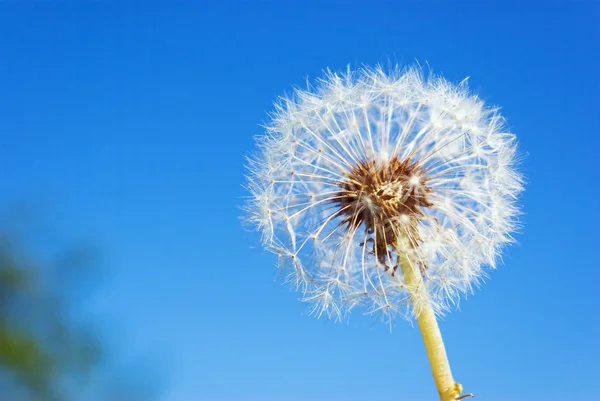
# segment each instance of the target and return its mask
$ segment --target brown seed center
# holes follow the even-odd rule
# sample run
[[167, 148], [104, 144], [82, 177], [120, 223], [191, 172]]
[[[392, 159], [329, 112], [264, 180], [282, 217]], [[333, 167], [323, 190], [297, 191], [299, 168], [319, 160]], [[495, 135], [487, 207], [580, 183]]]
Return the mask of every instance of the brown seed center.
[[401, 160], [396, 156], [386, 162], [362, 161], [351, 170], [345, 179], [338, 184], [341, 189], [337, 195], [336, 202], [339, 206], [340, 214], [344, 216], [343, 223], [347, 225], [349, 229], [357, 229], [364, 224], [367, 241], [373, 244], [373, 253], [383, 262], [388, 254], [388, 247], [396, 244], [399, 235], [407, 235], [413, 247], [418, 245], [417, 221], [423, 216], [422, 208], [433, 206], [427, 198], [432, 189], [426, 185], [428, 180], [423, 169], [417, 164], [408, 159]]

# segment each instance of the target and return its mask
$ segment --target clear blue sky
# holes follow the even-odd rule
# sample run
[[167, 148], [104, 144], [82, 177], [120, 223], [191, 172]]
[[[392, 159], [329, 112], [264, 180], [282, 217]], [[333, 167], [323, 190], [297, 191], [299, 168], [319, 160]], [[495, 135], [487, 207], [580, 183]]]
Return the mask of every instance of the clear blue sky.
[[418, 330], [400, 319], [392, 330], [356, 313], [345, 325], [308, 317], [308, 309], [277, 277], [272, 256], [259, 249], [258, 236], [242, 228], [239, 218], [243, 195], [243, 163], [276, 96], [321, 75], [321, 69], [394, 61], [404, 64], [418, 60], [455, 82], [469, 76], [471, 85], [488, 103], [499, 105], [520, 141], [528, 184], [522, 201], [525, 227], [505, 255], [504, 264], [481, 289], [440, 322], [456, 378], [483, 401], [597, 400], [600, 350], [598, 233], [600, 80], [600, 7], [597, 2], [472, 2], [450, 5], [443, 2], [375, 3], [340, 2], [333, 5], [305, 2], [285, 4], [213, 2], [209, 5], [144, 2], [136, 6], [113, 2], [7, 2], [0, 3], [0, 206], [4, 208], [25, 199], [50, 212], [58, 230], [96, 244], [112, 274], [88, 300], [89, 312], [107, 322], [131, 355], [152, 355], [164, 376], [164, 401], [287, 401], [435, 400], [436, 393]]

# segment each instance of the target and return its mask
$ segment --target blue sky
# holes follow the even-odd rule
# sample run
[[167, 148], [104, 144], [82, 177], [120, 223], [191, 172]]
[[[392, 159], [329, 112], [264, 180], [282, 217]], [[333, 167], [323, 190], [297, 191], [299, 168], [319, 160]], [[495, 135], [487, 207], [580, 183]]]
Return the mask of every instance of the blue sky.
[[487, 284], [440, 322], [455, 377], [482, 400], [590, 400], [597, 396], [600, 327], [598, 287], [600, 273], [597, 252], [600, 169], [598, 163], [600, 8], [596, 2], [473, 2], [454, 4], [439, 2], [380, 3], [254, 2], [197, 4], [146, 2], [136, 5], [113, 2], [9, 2], [0, 3], [0, 206], [4, 211], [20, 202], [32, 203], [45, 212], [55, 231], [95, 245], [111, 273], [85, 301], [90, 318], [109, 323], [107, 336], [120, 341], [123, 357], [144, 355], [149, 370], [161, 371], [164, 401], [288, 401], [433, 400], [437, 396], [418, 330], [400, 319], [391, 331], [356, 313], [344, 325], [308, 316], [308, 309], [276, 276], [273, 257], [260, 249], [257, 235], [244, 229], [239, 220], [245, 159], [276, 97], [321, 74], [322, 69], [392, 61], [408, 65], [416, 59], [455, 82], [469, 76], [471, 86], [487, 103], [499, 105], [519, 139], [528, 186], [522, 199], [524, 227]]

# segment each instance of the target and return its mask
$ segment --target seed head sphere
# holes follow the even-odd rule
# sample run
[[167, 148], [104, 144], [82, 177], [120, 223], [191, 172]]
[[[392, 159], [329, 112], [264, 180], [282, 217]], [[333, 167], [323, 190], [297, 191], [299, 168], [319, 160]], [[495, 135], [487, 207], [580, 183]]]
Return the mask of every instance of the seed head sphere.
[[[399, 314], [410, 319], [418, 309], [420, 301], [432, 304], [436, 312], [441, 313], [455, 303], [485, 276], [486, 268], [494, 268], [503, 246], [512, 241], [511, 232], [517, 227], [517, 198], [522, 189], [522, 178], [516, 170], [516, 137], [506, 129], [505, 121], [496, 108], [486, 107], [478, 97], [469, 93], [465, 80], [457, 86], [438, 76], [425, 77], [419, 68], [385, 70], [365, 68], [340, 74], [328, 71], [314, 86], [278, 100], [264, 135], [257, 139], [258, 150], [248, 161], [247, 186], [252, 195], [246, 205], [247, 217], [261, 233], [264, 247], [278, 255], [279, 266], [308, 302], [313, 303], [315, 314], [341, 318], [352, 308], [361, 306], [368, 312], [391, 318]], [[404, 279], [399, 265], [401, 258], [406, 258], [421, 272], [420, 284], [426, 287], [419, 300]]]

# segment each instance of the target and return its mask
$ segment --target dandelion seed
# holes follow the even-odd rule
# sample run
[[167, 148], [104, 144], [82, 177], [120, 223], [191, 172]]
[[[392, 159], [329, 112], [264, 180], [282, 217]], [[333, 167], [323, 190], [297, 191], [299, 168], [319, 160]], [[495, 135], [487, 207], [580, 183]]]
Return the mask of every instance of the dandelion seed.
[[[388, 74], [380, 68], [338, 74], [329, 71], [314, 89], [297, 90], [292, 98], [284, 98], [277, 104], [264, 136], [258, 140], [259, 151], [249, 161], [248, 187], [252, 195], [247, 206], [250, 221], [261, 231], [264, 247], [278, 254], [283, 265], [291, 265], [290, 279], [304, 295], [303, 300], [313, 303], [313, 313], [340, 319], [353, 308], [362, 306], [366, 312], [417, 318], [427, 347], [439, 342], [443, 355], [428, 354], [432, 365], [441, 358], [447, 362], [434, 314], [448, 310], [461, 295], [471, 291], [486, 273], [485, 267], [493, 268], [503, 246], [512, 241], [511, 233], [517, 225], [518, 209], [515, 202], [522, 189], [521, 175], [515, 170], [516, 138], [504, 128], [504, 121], [497, 109], [486, 107], [479, 98], [469, 93], [465, 81], [456, 87], [439, 76], [425, 79], [419, 69], [394, 69]], [[448, 371], [434, 373], [442, 400], [456, 399], [461, 391]]]

